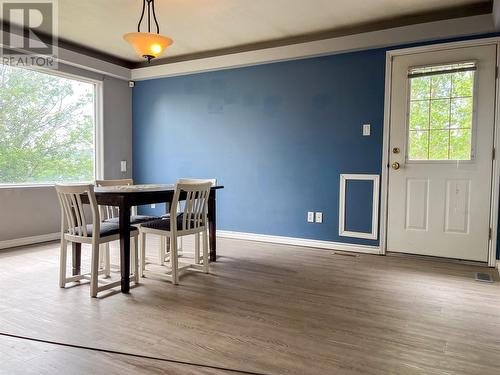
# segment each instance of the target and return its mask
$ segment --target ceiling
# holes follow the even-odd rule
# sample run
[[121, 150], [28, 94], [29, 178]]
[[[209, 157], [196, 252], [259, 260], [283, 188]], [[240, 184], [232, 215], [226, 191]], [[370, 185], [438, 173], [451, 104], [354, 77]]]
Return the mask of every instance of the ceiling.
[[[321, 37], [318, 33], [331, 32], [357, 26], [364, 26], [406, 17], [409, 23], [416, 23], [415, 16], [440, 14], [440, 18], [452, 18], [468, 12], [485, 13], [491, 8], [491, 1], [481, 0], [267, 0], [156, 0], [156, 11], [161, 33], [172, 38], [174, 42], [163, 57], [169, 58], [185, 56], [258, 43], [280, 40], [307, 35]], [[138, 62], [142, 60], [122, 38], [125, 33], [135, 31], [142, 6], [142, 0], [63, 0], [59, 2], [59, 37], [66, 41], [102, 52], [125, 60]]]

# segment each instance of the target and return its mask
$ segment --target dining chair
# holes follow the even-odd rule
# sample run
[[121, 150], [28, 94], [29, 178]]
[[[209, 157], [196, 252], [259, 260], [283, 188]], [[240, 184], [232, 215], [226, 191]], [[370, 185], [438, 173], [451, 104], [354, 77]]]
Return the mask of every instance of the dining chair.
[[[207, 220], [208, 200], [212, 183], [210, 180], [179, 179], [175, 186], [175, 191], [172, 203], [170, 207], [170, 217], [145, 223], [139, 226], [141, 247], [140, 265], [140, 274], [144, 277], [149, 275], [162, 276], [174, 284], [178, 284], [179, 277], [179, 271], [190, 270], [196, 270], [208, 273], [209, 271]], [[165, 237], [168, 239], [171, 245], [170, 250], [170, 270], [166, 272], [154, 272], [146, 269], [146, 240], [147, 234], [153, 234]], [[179, 261], [177, 243], [179, 238], [189, 235], [196, 235], [195, 239], [201, 233], [202, 235], [203, 263]], [[195, 253], [199, 254], [200, 240], [195, 241]], [[185, 196], [185, 202], [178, 215], [180, 197], [184, 200]]]
[[[120, 239], [118, 223], [102, 222], [94, 191], [94, 186], [89, 184], [74, 184], [70, 185], [56, 184], [56, 188], [61, 210], [61, 235], [59, 284], [62, 289], [69, 282], [73, 282], [85, 279], [90, 280], [90, 297], [96, 297], [97, 293], [120, 285], [120, 281], [108, 282], [99, 278], [99, 274], [106, 274], [105, 270], [99, 270], [99, 259], [100, 245]], [[67, 248], [68, 242], [84, 244], [90, 244], [92, 248], [91, 253], [91, 269], [90, 273], [75, 275], [70, 277], [66, 277], [67, 257]], [[131, 227], [131, 238], [133, 240], [132, 253], [133, 282], [139, 283], [138, 262], [138, 228]], [[82, 194], [87, 196], [90, 208], [90, 215], [86, 214], [82, 200]], [[91, 216], [91, 223], [87, 222], [87, 216]], [[103, 287], [98, 285], [104, 283]]]
[[[119, 224], [119, 207], [103, 205], [99, 205], [99, 209], [102, 221], [109, 223], [115, 223]], [[99, 266], [105, 270], [105, 275], [109, 277], [110, 275], [110, 259], [109, 242], [102, 245], [103, 249], [99, 253], [100, 256], [99, 261]], [[99, 187], [120, 186], [126, 186], [133, 185], [134, 183], [133, 179], [110, 179], [108, 180], [95, 180], [95, 186]], [[136, 205], [131, 210], [130, 222], [132, 226], [138, 226], [139, 224], [147, 221], [159, 219], [159, 216], [138, 215]], [[160, 248], [160, 254], [162, 251]]]
[[[160, 245], [160, 265], [164, 265], [164, 262], [169, 262], [170, 254], [170, 245], [167, 238], [166, 240], [163, 236]], [[178, 241], [178, 248], [177, 253], [178, 257], [184, 256], [184, 251], [182, 242], [184, 238], [180, 237]], [[201, 179], [187, 178], [183, 178], [183, 180], [198, 181], [210, 181], [213, 187], [217, 185], [217, 179]], [[201, 259], [199, 251], [194, 251], [194, 258], [196, 263], [200, 263]], [[182, 210], [184, 202], [179, 202], [177, 213], [179, 214]], [[195, 242], [200, 240], [201, 233], [197, 233], [195, 236]], [[162, 218], [166, 218], [170, 217], [170, 213], [162, 216]], [[195, 245], [195, 249], [200, 249], [200, 245]], [[208, 225], [207, 230], [208, 232]]]

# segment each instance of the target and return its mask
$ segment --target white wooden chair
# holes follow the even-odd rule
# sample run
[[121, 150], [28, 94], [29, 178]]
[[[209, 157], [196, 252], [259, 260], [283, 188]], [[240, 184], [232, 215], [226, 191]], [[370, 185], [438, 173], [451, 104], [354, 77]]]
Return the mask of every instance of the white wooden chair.
[[[165, 237], [162, 237], [160, 244], [160, 265], [164, 265], [164, 262], [170, 262], [170, 245]], [[213, 187], [217, 185], [217, 179], [200, 179], [188, 178], [184, 178], [180, 180], [187, 180], [195, 182], [199, 182], [210, 181]], [[178, 241], [178, 248], [177, 253], [178, 257], [184, 256], [185, 252], [184, 252], [182, 243], [183, 239], [181, 236]], [[199, 264], [202, 259], [199, 251], [195, 251], [194, 256], [195, 262]], [[183, 202], [179, 202], [177, 213], [180, 214], [183, 208]], [[201, 233], [197, 233], [195, 236], [195, 242], [200, 240]], [[163, 215], [162, 218], [170, 218], [170, 213], [166, 214], [168, 215]], [[201, 250], [200, 249], [199, 245], [195, 245], [195, 249]], [[207, 232], [208, 230], [208, 224], [207, 226]]]
[[[60, 273], [59, 284], [62, 289], [69, 282], [73, 282], [85, 279], [90, 280], [90, 297], [96, 297], [97, 293], [120, 285], [120, 281], [110, 282], [99, 279], [99, 274], [104, 274], [105, 270], [99, 271], [99, 255], [100, 245], [119, 240], [119, 224], [101, 222], [99, 211], [94, 192], [94, 186], [89, 184], [82, 184], [68, 185], [56, 184], [56, 189], [61, 209], [61, 238], [60, 261]], [[92, 248], [91, 259], [91, 273], [76, 275], [71, 277], [66, 277], [67, 255], [67, 242], [74, 242], [84, 244], [91, 244]], [[132, 256], [133, 281], [139, 283], [138, 264], [138, 232], [137, 228], [131, 228], [131, 239], [133, 239]], [[86, 213], [81, 199], [81, 195], [87, 195], [91, 212], [92, 223], [87, 223]], [[103, 287], [98, 285], [104, 283]]]
[[[119, 223], [119, 211], [118, 207], [112, 206], [99, 205], [99, 209], [101, 217], [101, 221], [108, 223]], [[109, 242], [102, 245], [102, 251], [99, 252], [99, 266], [105, 270], [105, 275], [109, 277], [110, 275], [110, 263]], [[112, 179], [110, 180], [95, 180], [95, 186], [99, 187], [116, 186], [124, 186], [133, 185], [134, 183], [133, 179]], [[152, 220], [159, 219], [160, 217], [144, 215], [138, 215], [136, 206], [133, 206], [131, 212], [130, 222], [132, 226], [137, 226], [141, 223]]]
[[[180, 271], [187, 270], [200, 270], [206, 273], [209, 272], [207, 217], [208, 199], [212, 185], [212, 181], [208, 180], [198, 180], [180, 179], [176, 184], [174, 196], [170, 209], [170, 217], [141, 224], [139, 228], [141, 239], [141, 255], [140, 259], [141, 263], [140, 272], [142, 277], [151, 275], [163, 277], [175, 284], [178, 284], [178, 276]], [[155, 272], [146, 270], [146, 234], [154, 234], [166, 237], [169, 241], [171, 245], [170, 250], [170, 267], [167, 267], [167, 272]], [[195, 254], [199, 254], [200, 241], [198, 235], [202, 233], [203, 261], [202, 265], [198, 261], [187, 263], [179, 260], [177, 253], [178, 249], [177, 244], [179, 238], [189, 235], [195, 235]], [[181, 194], [186, 195], [185, 203], [178, 215], [179, 199]]]

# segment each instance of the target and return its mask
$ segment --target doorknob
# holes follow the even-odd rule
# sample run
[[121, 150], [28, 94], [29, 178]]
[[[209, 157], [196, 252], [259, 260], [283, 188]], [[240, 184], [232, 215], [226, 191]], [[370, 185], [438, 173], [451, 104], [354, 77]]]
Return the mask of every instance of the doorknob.
[[396, 170], [400, 169], [400, 164], [398, 162], [394, 162], [393, 164], [392, 162], [392, 169]]

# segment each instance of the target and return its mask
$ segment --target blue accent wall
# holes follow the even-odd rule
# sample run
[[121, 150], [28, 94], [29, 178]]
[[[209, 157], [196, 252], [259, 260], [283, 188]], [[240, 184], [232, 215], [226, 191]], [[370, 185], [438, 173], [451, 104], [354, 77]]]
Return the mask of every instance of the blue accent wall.
[[[133, 149], [134, 179], [139, 183], [172, 183], [180, 177], [215, 178], [226, 188], [218, 193], [218, 229], [372, 245], [379, 242], [338, 236], [339, 174], [344, 173], [381, 174], [382, 135], [384, 102], [385, 48], [365, 51], [168, 78], [137, 82], [133, 94]], [[371, 202], [366, 185], [360, 184], [348, 193], [346, 223], [350, 230], [369, 231], [371, 223]], [[306, 211], [323, 211], [324, 224], [315, 224], [306, 222]], [[362, 137], [363, 123], [371, 123], [371, 137]], [[155, 209], [143, 208], [143, 212], [160, 213], [165, 209], [159, 206]], [[477, 38], [499, 35], [490, 34], [472, 37]]]
[[[134, 91], [133, 109], [134, 123], [133, 133], [134, 179], [138, 182], [172, 182], [181, 177], [216, 178], [226, 187], [218, 195], [218, 228], [225, 230], [375, 245], [379, 242], [338, 236], [339, 174], [344, 173], [380, 174], [384, 99], [385, 50], [371, 50], [360, 52], [170, 78], [137, 82]], [[306, 223], [306, 211], [323, 211], [324, 224]], [[371, 212], [359, 210], [349, 217], [354, 221], [371, 220]], [[371, 123], [371, 137], [362, 137], [363, 123]]]

